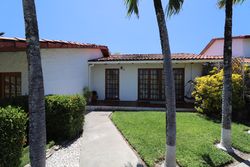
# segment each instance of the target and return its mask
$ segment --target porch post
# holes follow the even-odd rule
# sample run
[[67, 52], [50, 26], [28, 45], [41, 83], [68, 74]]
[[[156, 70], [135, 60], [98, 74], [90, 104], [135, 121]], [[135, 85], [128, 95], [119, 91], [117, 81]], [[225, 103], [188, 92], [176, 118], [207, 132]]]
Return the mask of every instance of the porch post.
[[91, 91], [92, 91], [92, 90], [91, 84], [92, 86], [91, 78], [92, 80], [91, 75], [91, 68], [95, 65], [93, 64], [88, 64], [88, 86]]

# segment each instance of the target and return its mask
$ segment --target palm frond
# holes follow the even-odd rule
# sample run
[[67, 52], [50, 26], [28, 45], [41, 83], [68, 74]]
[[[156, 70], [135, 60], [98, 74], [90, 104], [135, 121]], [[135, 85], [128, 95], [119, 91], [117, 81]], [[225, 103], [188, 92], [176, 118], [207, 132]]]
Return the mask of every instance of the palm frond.
[[[221, 8], [225, 7], [226, 0], [218, 0], [218, 3], [217, 4], [219, 8]], [[246, 0], [232, 0], [233, 2], [233, 4], [241, 4]]]
[[125, 2], [125, 4], [127, 8], [127, 15], [130, 16], [133, 14], [135, 14], [138, 18], [139, 16], [139, 11], [138, 7], [139, 3], [139, 0], [124, 0]]
[[169, 0], [169, 2], [167, 8], [167, 15], [170, 16], [176, 14], [178, 14], [181, 9], [184, 2], [184, 0]]

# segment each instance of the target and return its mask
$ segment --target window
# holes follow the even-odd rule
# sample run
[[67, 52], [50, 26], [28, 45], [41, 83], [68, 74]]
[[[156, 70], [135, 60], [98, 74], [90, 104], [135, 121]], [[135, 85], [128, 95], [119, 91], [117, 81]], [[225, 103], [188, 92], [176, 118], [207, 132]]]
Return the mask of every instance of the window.
[[138, 73], [139, 81], [138, 79], [139, 87], [139, 99], [142, 100], [164, 100], [161, 98], [163, 98], [162, 94], [165, 94], [163, 93], [161, 88], [162, 86], [162, 69], [139, 69]]
[[176, 100], [178, 101], [182, 101], [184, 98], [184, 69], [180, 68], [176, 69], [174, 69], [175, 86], [176, 94]]
[[119, 69], [106, 69], [105, 74], [106, 81], [105, 84], [105, 89], [106, 99], [113, 100], [118, 100], [119, 98]]
[[[152, 101], [156, 100], [161, 101], [165, 100], [165, 93], [164, 78], [164, 74], [163, 69], [139, 69], [138, 72], [138, 92], [139, 100], [152, 100]], [[184, 69], [180, 68], [176, 69], [174, 69], [174, 73], [176, 92], [176, 100], [178, 101], [182, 101], [184, 97]]]
[[21, 95], [21, 73], [0, 73], [0, 98], [7, 98], [19, 96]]

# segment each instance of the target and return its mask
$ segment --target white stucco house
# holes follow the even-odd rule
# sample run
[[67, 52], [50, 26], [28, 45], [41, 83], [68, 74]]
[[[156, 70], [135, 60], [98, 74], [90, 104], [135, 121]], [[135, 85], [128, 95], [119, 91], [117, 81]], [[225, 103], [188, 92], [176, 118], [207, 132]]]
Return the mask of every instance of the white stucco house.
[[[83, 87], [88, 87], [92, 90], [96, 91], [98, 95], [98, 100], [121, 101], [129, 101], [158, 102], [164, 101], [163, 69], [162, 58], [162, 54], [147, 54], [111, 55], [107, 46], [91, 44], [87, 44], [64, 41], [56, 40], [48, 40], [42, 39], [40, 43], [41, 48], [42, 62], [44, 78], [45, 94], [82, 94]], [[28, 68], [25, 50], [26, 46], [25, 39], [0, 37], [0, 98], [23, 95], [28, 95]], [[214, 63], [222, 61], [223, 49], [223, 38], [214, 38], [211, 41], [200, 54], [178, 53], [172, 55], [176, 89], [176, 96], [177, 102], [185, 102], [185, 97], [189, 97], [192, 89], [189, 83], [197, 77], [202, 75], [203, 67], [204, 63]], [[250, 36], [238, 36], [233, 38], [233, 55], [239, 57], [244, 57], [244, 61], [250, 63]]]

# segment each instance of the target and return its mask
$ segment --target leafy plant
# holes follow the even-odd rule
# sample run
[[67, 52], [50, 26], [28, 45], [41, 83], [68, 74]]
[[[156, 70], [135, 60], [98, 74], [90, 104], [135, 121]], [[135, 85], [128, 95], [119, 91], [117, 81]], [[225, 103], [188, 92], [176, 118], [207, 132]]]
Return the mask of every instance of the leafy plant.
[[5, 107], [7, 108], [0, 108], [0, 149], [1, 147], [0, 156], [0, 167], [18, 167], [20, 163], [20, 159], [22, 155], [22, 152], [23, 146], [25, 142], [25, 132], [27, 119], [27, 115], [24, 112], [24, 111], [19, 108], [15, 108], [10, 106]]
[[89, 87], [84, 87], [83, 90], [83, 95], [87, 101], [88, 102], [89, 102], [92, 94], [91, 89], [90, 91]]
[[[206, 114], [206, 115], [220, 117], [221, 113], [222, 94], [223, 82], [223, 69], [216, 73], [217, 69], [215, 67], [210, 73], [210, 75], [208, 75], [196, 78], [195, 83], [195, 88], [192, 94], [194, 96], [195, 100], [195, 107], [198, 112]], [[244, 107], [243, 92], [243, 79], [241, 75], [237, 74], [233, 74], [232, 76], [233, 92], [232, 107], [233, 105], [233, 112], [237, 112], [241, 111]]]
[[69, 96], [65, 95], [51, 95], [53, 96], [48, 96], [45, 98], [46, 114], [47, 136], [48, 140], [60, 141], [72, 139], [76, 137], [81, 133], [83, 129], [84, 115], [85, 107], [86, 103], [84, 98], [82, 96], [78, 95]]

